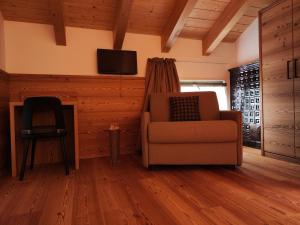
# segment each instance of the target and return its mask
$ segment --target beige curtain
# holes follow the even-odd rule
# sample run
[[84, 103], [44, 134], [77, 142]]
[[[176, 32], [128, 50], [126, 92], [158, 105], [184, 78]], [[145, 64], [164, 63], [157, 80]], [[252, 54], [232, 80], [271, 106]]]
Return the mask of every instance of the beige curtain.
[[180, 92], [180, 83], [175, 63], [175, 59], [165, 58], [167, 59], [161, 58], [152, 58], [147, 60], [147, 65], [145, 81], [145, 94], [144, 101], [143, 112], [149, 111], [149, 97], [151, 93], [161, 93]]

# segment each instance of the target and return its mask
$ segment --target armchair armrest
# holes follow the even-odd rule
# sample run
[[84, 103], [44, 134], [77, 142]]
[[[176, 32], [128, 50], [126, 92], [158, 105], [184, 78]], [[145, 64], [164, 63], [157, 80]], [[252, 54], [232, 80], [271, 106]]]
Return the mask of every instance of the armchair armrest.
[[243, 157], [243, 146], [242, 148], [243, 142], [242, 125], [242, 113], [239, 111], [220, 111], [221, 120], [232, 120], [237, 122], [238, 130], [238, 134], [237, 151], [237, 165], [239, 165], [239, 167], [242, 163]]
[[150, 113], [148, 112], [143, 112], [142, 116], [141, 127], [141, 133], [142, 151], [143, 163], [144, 167], [148, 168], [148, 161], [149, 163], [148, 156], [148, 125], [150, 122]]

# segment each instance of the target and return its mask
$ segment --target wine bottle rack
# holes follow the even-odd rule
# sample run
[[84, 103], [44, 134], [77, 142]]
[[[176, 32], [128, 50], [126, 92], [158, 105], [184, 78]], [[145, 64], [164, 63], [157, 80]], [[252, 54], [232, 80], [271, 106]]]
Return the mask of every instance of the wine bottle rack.
[[235, 111], [241, 111], [243, 116], [243, 145], [252, 147], [259, 148], [261, 147], [261, 114], [260, 103], [261, 99], [260, 90], [259, 65], [259, 62], [255, 62], [253, 63], [230, 69], [230, 93], [231, 109]]

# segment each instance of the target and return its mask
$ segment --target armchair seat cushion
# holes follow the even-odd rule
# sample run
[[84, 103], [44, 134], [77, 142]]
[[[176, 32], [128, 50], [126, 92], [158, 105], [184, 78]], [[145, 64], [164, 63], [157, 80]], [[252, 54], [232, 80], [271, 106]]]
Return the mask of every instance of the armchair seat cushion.
[[149, 123], [148, 130], [148, 135], [149, 143], [165, 144], [176, 143], [207, 143], [220, 142], [218, 143], [227, 142], [233, 142], [237, 141], [238, 137], [238, 130], [236, 121], [226, 120], [217, 120], [215, 121], [191, 121], [169, 122], [153, 122]]

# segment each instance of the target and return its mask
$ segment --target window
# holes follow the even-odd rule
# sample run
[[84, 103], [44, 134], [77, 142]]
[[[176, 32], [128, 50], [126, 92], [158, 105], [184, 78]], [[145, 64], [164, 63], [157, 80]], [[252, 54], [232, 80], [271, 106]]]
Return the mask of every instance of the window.
[[227, 110], [228, 108], [227, 96], [226, 89], [226, 83], [223, 81], [206, 81], [198, 80], [194, 81], [188, 80], [183, 80], [185, 81], [181, 81], [181, 92], [195, 92], [208, 91], [212, 91], [216, 92], [220, 109], [221, 110]]

